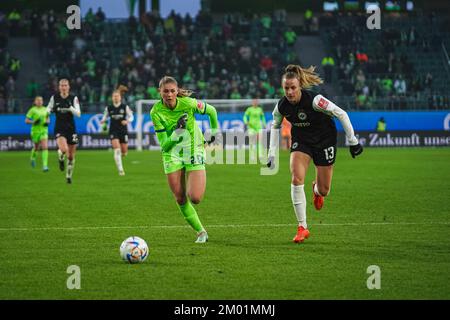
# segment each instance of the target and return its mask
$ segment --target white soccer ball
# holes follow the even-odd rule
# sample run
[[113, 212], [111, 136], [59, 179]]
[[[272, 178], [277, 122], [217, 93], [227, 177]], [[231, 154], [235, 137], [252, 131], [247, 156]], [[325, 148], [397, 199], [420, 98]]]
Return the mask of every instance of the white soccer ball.
[[120, 254], [123, 260], [132, 263], [140, 263], [146, 260], [147, 256], [148, 258], [149, 251], [147, 243], [143, 239], [136, 236], [133, 236], [128, 238], [123, 241], [120, 247]]

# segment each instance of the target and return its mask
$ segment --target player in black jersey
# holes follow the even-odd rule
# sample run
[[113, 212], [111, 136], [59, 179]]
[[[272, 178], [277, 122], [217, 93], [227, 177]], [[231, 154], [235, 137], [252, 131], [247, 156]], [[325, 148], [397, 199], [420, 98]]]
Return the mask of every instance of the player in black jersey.
[[128, 105], [122, 103], [122, 95], [129, 89], [121, 84], [118, 89], [113, 92], [112, 97], [112, 104], [106, 107], [101, 122], [104, 126], [109, 116], [110, 120], [109, 133], [111, 139], [111, 143], [114, 151], [114, 159], [120, 176], [126, 175], [125, 174], [122, 163], [122, 157], [126, 156], [128, 149], [128, 134], [127, 125], [134, 120], [133, 114]]
[[291, 123], [291, 146], [290, 169], [292, 177], [291, 184], [291, 197], [298, 222], [298, 229], [293, 241], [297, 243], [302, 242], [309, 236], [306, 221], [306, 199], [304, 189], [304, 181], [309, 164], [312, 159], [316, 168], [316, 177], [313, 183], [313, 202], [316, 209], [320, 210], [323, 205], [323, 198], [329, 194], [336, 154], [337, 132], [333, 117], [338, 118], [344, 129], [350, 148], [350, 152], [353, 158], [362, 153], [363, 149], [355, 136], [352, 125], [346, 112], [320, 94], [316, 94], [306, 89], [323, 82], [314, 71], [315, 67], [304, 69], [297, 65], [288, 65], [282, 78], [282, 86], [284, 90], [285, 96], [279, 100], [273, 111], [273, 122], [271, 130], [271, 137], [268, 161], [268, 167], [275, 168], [275, 153], [278, 147], [278, 131], [284, 117]]
[[56, 119], [54, 131], [58, 147], [58, 158], [60, 170], [64, 172], [65, 164], [65, 160], [66, 154], [68, 160], [67, 164], [66, 177], [67, 183], [71, 183], [75, 160], [76, 146], [78, 142], [78, 138], [75, 125], [74, 116], [80, 117], [81, 114], [79, 101], [77, 96], [70, 94], [70, 87], [69, 80], [65, 79], [61, 79], [59, 82], [59, 93], [52, 96], [47, 107], [47, 111], [55, 113]]

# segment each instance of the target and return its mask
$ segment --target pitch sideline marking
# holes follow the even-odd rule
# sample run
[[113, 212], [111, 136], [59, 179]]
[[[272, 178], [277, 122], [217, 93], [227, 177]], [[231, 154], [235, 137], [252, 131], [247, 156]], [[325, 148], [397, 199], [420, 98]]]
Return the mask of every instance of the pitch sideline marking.
[[[187, 225], [156, 225], [154, 226], [110, 226], [64, 227], [47, 227], [25, 228], [0, 228], [0, 232], [3, 231], [58, 231], [60, 230], [65, 231], [90, 230], [117, 229], [163, 229], [186, 228], [190, 227]], [[310, 226], [372, 226], [395, 225], [450, 225], [450, 222], [378, 222], [373, 222], [371, 223], [322, 223], [310, 224]], [[292, 227], [297, 225], [295, 224], [232, 224], [227, 225], [209, 225], [208, 228], [261, 228], [284, 227]]]

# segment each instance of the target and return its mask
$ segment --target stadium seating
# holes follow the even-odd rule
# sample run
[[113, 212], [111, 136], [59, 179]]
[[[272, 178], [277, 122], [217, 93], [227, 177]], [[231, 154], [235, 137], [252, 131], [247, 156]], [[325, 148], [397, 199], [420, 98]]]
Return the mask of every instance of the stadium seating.
[[[287, 23], [286, 15], [277, 13], [267, 14], [238, 13], [213, 16], [202, 12], [195, 19], [189, 16], [183, 17], [174, 13], [164, 20], [155, 13], [146, 13], [138, 19], [120, 20], [105, 19], [103, 14], [90, 12], [84, 17], [81, 30], [68, 32], [65, 26], [65, 16], [51, 12], [42, 16], [37, 16], [31, 12], [24, 12], [22, 21], [15, 33], [39, 37], [42, 61], [47, 70], [47, 83], [40, 84], [41, 93], [46, 101], [57, 88], [57, 78], [64, 77], [71, 79], [72, 90], [78, 94], [86, 111], [99, 111], [110, 98], [111, 91], [120, 83], [128, 86], [130, 90], [127, 95], [128, 103], [133, 104], [135, 100], [157, 98], [157, 82], [161, 75], [169, 74], [177, 78], [181, 85], [195, 91], [197, 97], [221, 99], [250, 98], [276, 98], [282, 95], [279, 81], [283, 66], [289, 63], [302, 63], [294, 46], [297, 34]], [[450, 32], [446, 29], [447, 21], [438, 16], [384, 15], [382, 29], [370, 31], [364, 27], [366, 16], [362, 14], [327, 14], [320, 15], [320, 28], [318, 33], [335, 62], [330, 83], [335, 87], [336, 96], [329, 96], [348, 110], [423, 109], [443, 109], [449, 107], [449, 70], [444, 67], [442, 43], [450, 43]], [[5, 84], [0, 85], [0, 112], [21, 112], [29, 106], [30, 100], [21, 103], [19, 108], [6, 108]], [[7, 28], [11, 34], [11, 24], [6, 23]]]
[[323, 15], [321, 22], [321, 35], [329, 50], [335, 58], [337, 68], [334, 79], [340, 92], [336, 100], [347, 108], [364, 110], [371, 109], [440, 109], [449, 108], [450, 102], [448, 81], [450, 76], [443, 54], [442, 42], [447, 43], [450, 38], [447, 21], [441, 17], [435, 16], [417, 16], [383, 15], [381, 30], [369, 30], [365, 28], [366, 16], [355, 14], [343, 15]]
[[6, 27], [7, 23], [6, 17], [0, 13], [0, 113], [11, 112], [15, 104], [14, 97], [16, 94], [15, 86], [15, 82], [19, 73], [20, 69], [20, 61], [16, 58], [12, 56], [10, 52], [6, 49], [8, 42], [9, 38], [9, 34]]
[[[127, 85], [131, 89], [127, 96], [130, 103], [143, 98], [154, 98], [155, 87], [160, 76], [164, 74], [170, 74], [177, 78], [183, 86], [195, 90], [198, 97], [231, 98], [271, 98], [279, 96], [279, 71], [285, 63], [299, 63], [292, 48], [288, 48], [284, 39], [284, 32], [288, 30], [284, 22], [274, 17], [246, 16], [238, 14], [218, 17], [213, 21], [211, 16], [204, 14], [194, 20], [190, 16], [182, 17], [174, 13], [165, 20], [156, 15], [148, 13], [141, 18], [141, 24], [134, 19], [127, 21], [99, 21], [94, 18], [85, 19], [81, 33], [64, 39], [54, 36], [55, 42], [44, 41], [47, 61], [58, 61], [53, 63], [56, 70], [50, 79], [54, 89], [56, 76], [66, 76], [72, 79], [72, 89], [79, 93], [81, 100], [93, 105], [98, 105], [108, 100], [111, 90], [120, 83]], [[79, 49], [72, 52], [72, 47], [63, 44], [73, 42]], [[66, 56], [73, 56], [73, 61], [68, 63]], [[264, 26], [268, 19], [271, 23], [270, 28]]]

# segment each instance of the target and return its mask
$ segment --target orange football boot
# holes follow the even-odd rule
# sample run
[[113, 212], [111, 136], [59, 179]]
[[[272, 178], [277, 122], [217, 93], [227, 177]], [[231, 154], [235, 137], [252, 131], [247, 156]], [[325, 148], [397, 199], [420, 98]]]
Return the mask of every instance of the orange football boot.
[[308, 238], [310, 233], [308, 229], [306, 229], [302, 226], [298, 226], [298, 230], [296, 235], [293, 239], [293, 242], [297, 243], [301, 243], [306, 239]]
[[313, 194], [313, 200], [314, 206], [316, 210], [321, 210], [323, 206], [324, 202], [324, 197], [316, 194], [314, 191], [315, 184], [316, 184], [314, 180], [312, 184]]

